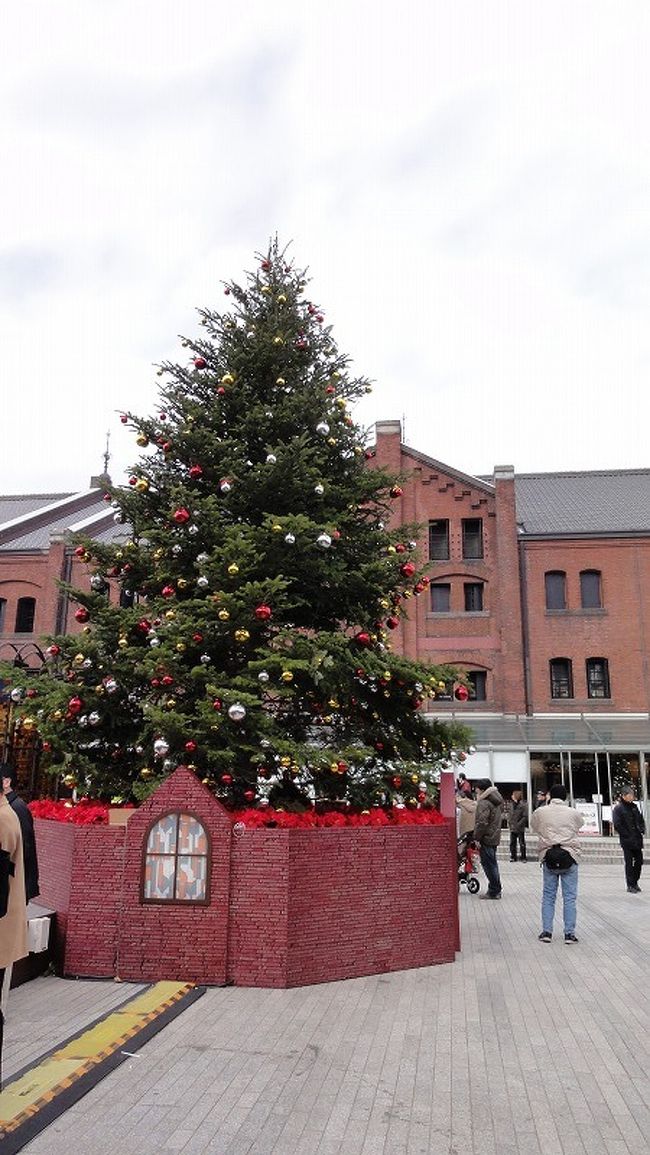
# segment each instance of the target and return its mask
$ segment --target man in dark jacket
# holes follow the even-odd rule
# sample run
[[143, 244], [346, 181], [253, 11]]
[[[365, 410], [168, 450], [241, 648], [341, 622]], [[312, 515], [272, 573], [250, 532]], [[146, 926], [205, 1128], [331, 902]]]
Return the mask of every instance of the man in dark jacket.
[[497, 859], [497, 848], [500, 842], [504, 805], [503, 797], [489, 779], [482, 779], [477, 782], [478, 793], [474, 832], [474, 839], [479, 844], [481, 864], [488, 880], [487, 894], [480, 896], [488, 899], [500, 899], [502, 887]]
[[39, 880], [37, 854], [33, 820], [30, 810], [25, 802], [16, 792], [17, 778], [13, 767], [8, 763], [1, 763], [0, 768], [2, 775], [4, 795], [18, 818], [21, 827], [23, 851], [25, 889], [27, 902], [39, 895]]
[[630, 785], [621, 789], [620, 800], [613, 810], [612, 817], [614, 827], [618, 834], [623, 851], [625, 863], [625, 873], [628, 893], [640, 893], [641, 889], [638, 884], [643, 862], [643, 838], [645, 830], [645, 823], [640, 811], [634, 800], [634, 790]]
[[517, 862], [517, 850], [519, 846], [521, 862], [526, 862], [526, 853], [525, 830], [527, 824], [528, 812], [527, 804], [523, 799], [521, 790], [512, 790], [511, 802], [508, 814], [508, 821], [510, 832], [510, 861]]

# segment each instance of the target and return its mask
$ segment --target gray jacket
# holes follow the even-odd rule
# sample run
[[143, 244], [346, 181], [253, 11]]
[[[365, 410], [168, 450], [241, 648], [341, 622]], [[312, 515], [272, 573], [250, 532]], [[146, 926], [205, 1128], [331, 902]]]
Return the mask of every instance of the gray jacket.
[[475, 840], [485, 846], [496, 847], [500, 844], [503, 813], [504, 809], [504, 801], [499, 791], [493, 785], [479, 795], [478, 799], [475, 819], [474, 836]]
[[527, 826], [528, 812], [527, 804], [523, 798], [516, 802], [513, 801], [509, 809], [508, 816], [508, 822], [510, 831], [515, 834], [522, 834]]

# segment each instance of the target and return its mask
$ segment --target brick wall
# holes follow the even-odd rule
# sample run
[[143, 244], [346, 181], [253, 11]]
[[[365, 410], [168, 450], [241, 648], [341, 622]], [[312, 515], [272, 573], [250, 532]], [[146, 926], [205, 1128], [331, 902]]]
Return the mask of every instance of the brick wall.
[[[532, 707], [539, 712], [557, 711], [647, 712], [650, 699], [650, 542], [637, 539], [612, 538], [599, 540], [531, 541], [524, 545], [530, 657]], [[549, 660], [562, 657], [571, 659], [573, 666], [574, 699], [553, 700], [550, 696]], [[611, 699], [588, 699], [586, 682], [586, 658], [607, 658], [609, 665]], [[566, 572], [567, 609], [563, 611], [546, 611], [544, 574], [548, 571]], [[581, 570], [597, 570], [601, 573], [602, 609], [581, 610], [580, 575]]]
[[[452, 961], [459, 944], [455, 834], [451, 825], [370, 830], [351, 828], [314, 831], [251, 830], [233, 838], [230, 817], [192, 773], [180, 767], [131, 819], [126, 827], [82, 827], [35, 820], [44, 901], [57, 911], [60, 965], [64, 974], [146, 981], [173, 979], [212, 984], [229, 982], [245, 986], [286, 987]], [[150, 823], [174, 808], [194, 812], [208, 829], [212, 841], [211, 900], [207, 906], [141, 904], [140, 893], [143, 845]]]

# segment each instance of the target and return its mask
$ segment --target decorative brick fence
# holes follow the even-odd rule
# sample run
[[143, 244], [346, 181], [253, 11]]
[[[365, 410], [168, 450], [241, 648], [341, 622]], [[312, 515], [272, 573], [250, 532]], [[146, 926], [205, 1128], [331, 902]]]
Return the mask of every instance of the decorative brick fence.
[[[290, 987], [453, 961], [459, 944], [455, 833], [453, 826], [343, 827], [316, 830], [234, 829], [229, 815], [192, 773], [180, 767], [122, 827], [79, 827], [36, 818], [42, 900], [57, 911], [56, 956], [62, 974], [144, 981], [175, 979], [200, 983], [268, 987]], [[176, 830], [175, 851], [161, 841], [163, 828]], [[176, 894], [161, 895], [164, 886], [180, 887]], [[187, 830], [195, 843], [182, 846]]]

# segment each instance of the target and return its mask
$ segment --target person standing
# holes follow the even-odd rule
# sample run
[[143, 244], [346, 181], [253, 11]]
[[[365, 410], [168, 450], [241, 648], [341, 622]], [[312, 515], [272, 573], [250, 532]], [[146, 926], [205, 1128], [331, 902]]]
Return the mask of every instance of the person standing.
[[[27, 935], [27, 921], [21, 831], [19, 820], [5, 797], [4, 792], [0, 791], [0, 990], [3, 984], [6, 969], [28, 954]], [[2, 1055], [4, 1015], [0, 1008], [0, 1090], [2, 1086]]]
[[538, 937], [541, 942], [548, 943], [552, 941], [553, 924], [558, 887], [561, 882], [563, 905], [564, 939], [568, 945], [579, 942], [575, 934], [577, 913], [578, 867], [581, 851], [578, 838], [578, 832], [584, 822], [584, 817], [567, 804], [567, 790], [562, 784], [551, 787], [549, 804], [536, 809], [532, 817], [531, 829], [538, 835], [538, 853], [543, 872], [542, 902], [541, 906], [542, 930]]
[[28, 806], [22, 798], [16, 793], [17, 779], [15, 771], [10, 763], [1, 763], [0, 767], [5, 797], [16, 814], [21, 827], [26, 898], [27, 902], [39, 895], [39, 876], [37, 854], [33, 818]]
[[643, 860], [643, 839], [645, 831], [645, 822], [634, 800], [634, 791], [631, 785], [623, 788], [619, 796], [620, 800], [614, 808], [612, 814], [614, 828], [618, 834], [624, 856], [627, 891], [631, 893], [640, 893], [641, 889], [638, 884], [641, 873]]
[[522, 790], [512, 790], [511, 803], [508, 813], [508, 819], [510, 834], [510, 862], [517, 862], [517, 851], [519, 847], [521, 861], [525, 862], [527, 857], [526, 852], [525, 832], [528, 816], [528, 809], [522, 795]]
[[479, 845], [481, 864], [488, 880], [488, 891], [480, 898], [493, 899], [501, 899], [502, 887], [497, 858], [497, 848], [500, 842], [504, 807], [504, 801], [499, 791], [492, 783], [490, 779], [481, 779], [476, 783], [478, 792], [474, 831], [474, 839]]

